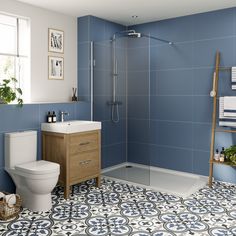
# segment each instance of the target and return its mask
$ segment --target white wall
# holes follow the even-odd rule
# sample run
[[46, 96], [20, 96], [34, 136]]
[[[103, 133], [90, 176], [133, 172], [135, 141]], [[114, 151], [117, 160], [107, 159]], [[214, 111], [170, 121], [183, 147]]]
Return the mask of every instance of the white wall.
[[[76, 17], [68, 16], [62, 14], [36, 7], [13, 0], [0, 0], [0, 12], [8, 13], [29, 18], [31, 23], [31, 98], [32, 102], [51, 102], [70, 101], [72, 94], [72, 87], [77, 87], [77, 21]], [[56, 55], [60, 56], [63, 54], [52, 53], [48, 54], [48, 28], [52, 28], [62, 30], [64, 31], [64, 80], [48, 80], [48, 55]]]

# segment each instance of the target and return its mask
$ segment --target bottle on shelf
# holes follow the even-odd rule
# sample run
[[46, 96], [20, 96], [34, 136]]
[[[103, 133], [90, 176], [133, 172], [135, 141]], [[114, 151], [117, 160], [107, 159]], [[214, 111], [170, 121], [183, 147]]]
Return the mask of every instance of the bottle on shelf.
[[219, 161], [220, 159], [220, 154], [218, 149], [217, 148], [214, 156], [214, 159], [215, 161]]
[[50, 111], [48, 111], [47, 116], [47, 123], [52, 123], [52, 116]]
[[56, 123], [57, 119], [55, 112], [56, 111], [53, 111], [52, 118], [52, 122], [55, 123]]
[[225, 156], [224, 152], [224, 148], [223, 146], [220, 154], [220, 162], [224, 162]]

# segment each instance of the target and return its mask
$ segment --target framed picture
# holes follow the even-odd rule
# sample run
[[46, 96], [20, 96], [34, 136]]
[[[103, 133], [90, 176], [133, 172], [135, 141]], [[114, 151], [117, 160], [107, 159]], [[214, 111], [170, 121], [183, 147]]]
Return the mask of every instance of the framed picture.
[[62, 80], [64, 79], [64, 58], [60, 57], [49, 56], [48, 59], [48, 69], [49, 75], [48, 77], [49, 79]]
[[64, 51], [64, 33], [63, 31], [49, 28], [48, 34], [49, 38], [48, 40], [49, 46], [49, 50], [50, 52], [63, 53]]

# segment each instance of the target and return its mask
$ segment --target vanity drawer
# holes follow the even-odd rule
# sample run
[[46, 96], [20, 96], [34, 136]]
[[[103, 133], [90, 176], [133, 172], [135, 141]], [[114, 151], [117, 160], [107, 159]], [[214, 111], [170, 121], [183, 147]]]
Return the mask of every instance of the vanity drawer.
[[100, 170], [100, 161], [98, 157], [99, 155], [98, 150], [95, 150], [87, 152], [77, 154], [70, 157], [70, 180], [72, 180], [72, 181], [77, 179], [82, 178], [89, 176], [96, 175]]
[[88, 132], [88, 133], [77, 135], [70, 135], [70, 141], [69, 139], [70, 147], [70, 154], [72, 155], [77, 153], [86, 151], [96, 149], [99, 147], [99, 137], [97, 132]]

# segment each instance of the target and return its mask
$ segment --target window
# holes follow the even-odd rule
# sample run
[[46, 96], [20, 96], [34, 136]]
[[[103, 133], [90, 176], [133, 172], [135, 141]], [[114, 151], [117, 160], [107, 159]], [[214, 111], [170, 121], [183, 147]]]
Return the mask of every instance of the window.
[[19, 81], [17, 86], [21, 88], [23, 92], [23, 97], [24, 101], [30, 101], [30, 84], [29, 73], [30, 69], [29, 60], [30, 42], [29, 25], [29, 21], [28, 19], [12, 16], [0, 13], [0, 85], [3, 79], [7, 79], [10, 77], [14, 77]]

